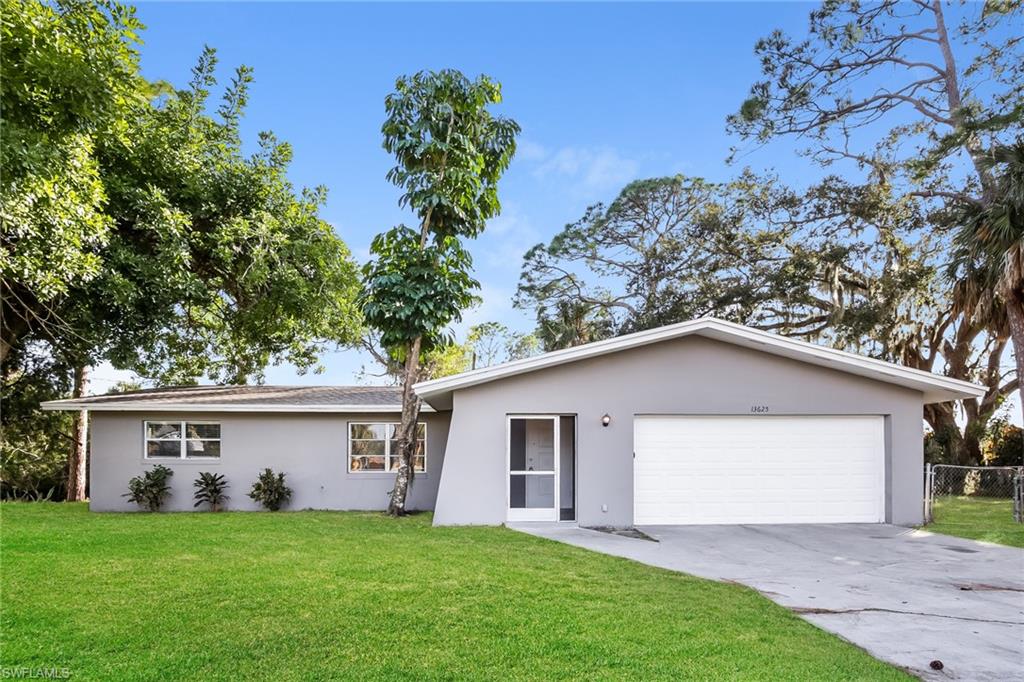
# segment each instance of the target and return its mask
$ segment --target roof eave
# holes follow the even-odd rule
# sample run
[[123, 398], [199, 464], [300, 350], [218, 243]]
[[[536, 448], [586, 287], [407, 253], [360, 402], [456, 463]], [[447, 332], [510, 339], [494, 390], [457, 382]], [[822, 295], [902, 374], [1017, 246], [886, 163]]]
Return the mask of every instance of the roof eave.
[[773, 354], [920, 391], [926, 404], [982, 396], [988, 391], [985, 387], [967, 382], [773, 334], [714, 318], [701, 318], [695, 320], [597, 342], [491, 367], [415, 384], [414, 389], [423, 400], [436, 408], [447, 409], [451, 407], [452, 393], [456, 390], [575, 361], [678, 338], [697, 333], [720, 341], [757, 349]]
[[[109, 403], [71, 400], [56, 400], [42, 403], [41, 409], [47, 411], [77, 411], [86, 410], [96, 412], [194, 412], [263, 413], [401, 413], [402, 405], [252, 405], [167, 403], [137, 402]], [[420, 411], [430, 413], [435, 411], [430, 405], [424, 405]]]

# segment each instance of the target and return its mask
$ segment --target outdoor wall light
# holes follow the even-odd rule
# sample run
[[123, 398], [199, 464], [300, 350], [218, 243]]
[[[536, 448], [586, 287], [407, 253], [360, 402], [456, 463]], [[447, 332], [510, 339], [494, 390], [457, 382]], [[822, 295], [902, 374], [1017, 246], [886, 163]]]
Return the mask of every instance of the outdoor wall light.
[[610, 425], [611, 419], [610, 415], [606, 413], [602, 416], [601, 421], [602, 426], [606, 427]]

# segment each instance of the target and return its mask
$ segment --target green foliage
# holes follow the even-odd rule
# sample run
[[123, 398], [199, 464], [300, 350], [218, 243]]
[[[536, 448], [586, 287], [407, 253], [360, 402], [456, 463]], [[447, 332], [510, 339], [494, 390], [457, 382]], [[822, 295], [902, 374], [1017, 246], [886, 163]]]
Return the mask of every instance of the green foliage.
[[239, 382], [249, 377], [260, 378], [266, 365], [287, 360], [300, 368], [313, 367], [324, 348], [356, 339], [360, 326], [355, 300], [359, 277], [346, 247], [316, 214], [327, 196], [323, 187], [296, 194], [286, 176], [292, 150], [269, 133], [261, 133], [257, 152], [249, 157], [242, 156], [238, 125], [246, 104], [250, 73], [242, 67], [225, 94], [217, 120], [201, 115], [214, 82], [215, 54], [208, 49], [196, 68], [191, 86], [146, 111], [141, 138], [133, 146], [112, 148], [111, 166], [117, 169], [116, 186], [127, 190], [111, 196], [111, 207], [130, 228], [119, 230], [109, 249], [110, 270], [84, 295], [89, 318], [102, 320], [111, 339], [109, 354], [114, 363], [166, 382], [184, 383], [204, 374], [215, 380]]
[[724, 262], [734, 248], [745, 215], [731, 206], [726, 188], [699, 179], [679, 176], [635, 181], [626, 186], [611, 205], [597, 204], [589, 208], [581, 219], [565, 227], [548, 245], [536, 245], [525, 254], [516, 303], [520, 307], [537, 310], [540, 334], [548, 347], [562, 347], [599, 338], [608, 333], [625, 333], [659, 326], [704, 315], [717, 293], [702, 285], [724, 268]]
[[926, 463], [937, 464], [958, 464], [957, 452], [963, 447], [963, 436], [959, 428], [954, 425], [941, 425], [938, 430], [927, 430], [923, 436], [924, 450], [924, 459]]
[[3, 0], [0, 60], [4, 65], [0, 102], [2, 108], [0, 158], [3, 170], [0, 216], [4, 229], [0, 273], [18, 296], [32, 296], [46, 302], [99, 275], [103, 262], [96, 252], [108, 239], [115, 220], [103, 210], [107, 198], [96, 153], [97, 139], [124, 136], [132, 108], [141, 102], [136, 32], [141, 28], [132, 9], [112, 2]]
[[474, 302], [477, 283], [470, 275], [471, 260], [460, 239], [476, 237], [484, 228], [486, 221], [500, 213], [496, 184], [513, 157], [519, 126], [513, 121], [493, 115], [488, 107], [501, 101], [500, 85], [483, 75], [472, 82], [456, 70], [426, 71], [396, 80], [395, 90], [385, 101], [387, 117], [382, 127], [385, 148], [397, 161], [386, 177], [403, 191], [399, 204], [412, 210], [420, 221], [419, 232], [401, 225], [377, 237], [371, 246], [372, 261], [365, 266], [360, 303], [367, 324], [377, 332], [389, 362], [398, 359], [404, 388], [402, 424], [398, 434], [400, 462], [388, 512], [403, 515], [406, 493], [413, 474], [409, 465], [420, 402], [409, 386], [422, 377], [421, 356], [453, 342], [445, 328], [460, 318], [462, 310]]
[[278, 511], [290, 500], [293, 491], [285, 483], [285, 473], [275, 474], [272, 469], [266, 468], [254, 483], [248, 496], [271, 511]]
[[428, 351], [436, 346], [451, 343], [452, 339], [446, 332], [447, 324], [461, 319], [461, 311], [477, 302], [473, 292], [480, 285], [469, 275], [472, 259], [457, 238], [448, 235], [423, 247], [418, 234], [410, 228], [400, 226], [374, 237], [370, 251], [376, 257], [364, 266], [363, 292], [360, 300], [366, 324], [380, 331], [381, 343], [399, 357], [404, 346], [417, 338], [423, 338], [423, 350]]
[[[949, 162], [969, 148], [968, 157], [983, 145], [982, 138], [1020, 123], [1024, 108], [1017, 94], [1024, 70], [1021, 33], [1015, 30], [1021, 11], [1020, 3], [967, 7], [960, 26], [951, 26], [942, 3], [919, 3], [912, 8], [897, 0], [884, 0], [878, 3], [824, 2], [811, 13], [807, 37], [790, 37], [777, 29], [754, 45], [764, 78], [753, 85], [739, 112], [729, 118], [730, 128], [744, 139], [766, 141], [784, 135], [800, 136], [809, 145], [807, 151], [821, 162], [850, 158], [870, 165], [874, 152], [860, 154], [852, 142], [879, 142], [878, 150], [895, 153], [894, 164], [921, 179], [950, 172]], [[970, 62], [956, 64], [956, 59], [970, 52]], [[864, 137], [854, 134], [859, 129], [870, 131]], [[891, 129], [878, 132], [879, 121]], [[947, 89], [949, 76], [957, 82]], [[942, 51], [948, 46], [950, 63]]]
[[510, 163], [516, 148], [515, 139], [520, 129], [514, 121], [492, 114], [487, 107], [501, 102], [501, 85], [484, 75], [472, 82], [456, 69], [437, 72], [424, 71], [397, 79], [394, 92], [385, 99], [387, 118], [382, 127], [385, 149], [396, 157], [397, 165], [389, 171], [387, 179], [403, 190], [401, 205], [408, 207], [419, 217], [425, 229], [442, 240], [446, 237], [476, 237], [484, 228], [485, 222], [500, 212], [496, 183]]
[[536, 335], [513, 332], [504, 325], [496, 322], [485, 322], [470, 327], [467, 336], [467, 344], [473, 359], [472, 364], [474, 368], [480, 368], [530, 357], [540, 352], [540, 344]]
[[[421, 354], [420, 376], [422, 380], [444, 377], [487, 366], [533, 356], [540, 352], [540, 344], [536, 335], [512, 332], [506, 326], [496, 322], [486, 322], [469, 327], [465, 342], [453, 342], [435, 346]], [[400, 361], [381, 352], [379, 348], [369, 345], [370, 350], [380, 359], [386, 374], [396, 381], [401, 381], [403, 367]]]
[[387, 118], [382, 128], [385, 149], [394, 155], [398, 164], [388, 172], [388, 179], [403, 190], [401, 205], [410, 208], [421, 221], [419, 232], [401, 225], [377, 236], [370, 247], [374, 259], [365, 266], [361, 305], [367, 324], [381, 333], [381, 342], [392, 356], [404, 358], [407, 346], [417, 339], [423, 339], [422, 351], [452, 340], [444, 336], [447, 325], [460, 319], [461, 310], [472, 304], [478, 283], [469, 276], [472, 260], [458, 238], [476, 236], [484, 227], [486, 220], [498, 214], [497, 181], [510, 162], [515, 150], [515, 137], [519, 129], [514, 122], [491, 114], [488, 107], [501, 101], [500, 86], [483, 75], [473, 82], [455, 70], [424, 72], [397, 79], [395, 92], [386, 98]]
[[980, 272], [984, 284], [999, 292], [1005, 301], [1019, 306], [1024, 300], [1024, 137], [1012, 145], [995, 147], [982, 159], [981, 166], [992, 175], [991, 200], [986, 204], [971, 204], [962, 209], [961, 224], [954, 237], [954, 252], [949, 272], [954, 281], [961, 280], [964, 270]]
[[42, 412], [38, 408], [40, 402], [62, 398], [72, 389], [72, 368], [36, 345], [15, 350], [10, 364], [18, 369], [0, 376], [0, 427], [4, 436], [0, 440], [0, 497], [24, 499], [63, 499], [67, 474], [67, 456], [72, 440], [72, 414], [65, 412]]
[[1002, 359], [1007, 339], [1001, 331], [988, 345], [974, 343], [1001, 325], [1000, 311], [990, 301], [951, 288], [942, 273], [949, 259], [949, 234], [920, 229], [927, 219], [920, 205], [877, 180], [860, 183], [832, 175], [801, 193], [784, 186], [775, 177], [745, 172], [726, 185], [679, 177], [644, 180], [629, 184], [611, 206], [595, 205], [546, 244], [536, 246], [525, 254], [516, 305], [538, 311], [538, 336], [548, 350], [709, 315], [842, 348], [929, 371], [945, 371], [952, 377], [989, 383], [990, 393], [982, 399], [963, 401], [969, 424], [961, 434], [952, 406], [929, 406], [925, 413], [932, 428], [946, 435], [939, 446], [955, 462], [981, 461], [977, 441], [991, 412], [1017, 384], [988, 370]]
[[142, 80], [134, 47], [140, 27], [130, 10], [112, 3], [47, 3], [31, 0], [4, 4], [3, 256], [4, 302], [3, 356], [16, 345], [42, 340], [56, 353], [86, 365], [104, 360], [162, 382], [188, 383], [203, 375], [221, 381], [259, 380], [267, 364], [287, 361], [303, 369], [314, 367], [324, 348], [358, 339], [361, 328], [356, 299], [359, 275], [346, 247], [317, 213], [325, 198], [324, 188], [296, 191], [286, 178], [292, 150], [269, 133], [261, 133], [257, 152], [244, 156], [239, 128], [253, 74], [240, 67], [211, 116], [210, 92], [216, 85], [216, 53], [208, 47], [201, 55], [188, 88], [176, 90]]
[[1024, 429], [1011, 423], [1005, 415], [994, 419], [989, 423], [983, 447], [984, 464], [991, 466], [1024, 466]]
[[209, 472], [200, 472], [194, 483], [196, 490], [194, 508], [198, 508], [201, 504], [208, 504], [213, 512], [220, 511], [225, 501], [230, 498], [225, 494], [228, 486], [223, 475]]
[[[937, 446], [959, 463], [980, 462], [979, 435], [1001, 399], [1018, 386], [995, 371], [1007, 347], [1008, 312], [1020, 311], [1017, 336], [1024, 337], [1024, 291], [1015, 288], [1018, 307], [999, 306], [980, 273], [964, 271], [953, 286], [941, 276], [950, 259], [951, 229], [960, 225], [966, 206], [991, 223], [1005, 193], [986, 160], [1020, 136], [1024, 109], [1019, 95], [1024, 84], [1024, 38], [1015, 28], [1022, 4], [1000, 3], [965, 7], [961, 27], [946, 27], [945, 3], [907, 3], [887, 0], [876, 3], [826, 1], [811, 13], [808, 35], [793, 38], [775, 30], [754, 46], [763, 75], [727, 124], [743, 140], [759, 144], [787, 136], [799, 142], [799, 152], [834, 172], [810, 188], [790, 189], [771, 176], [746, 172], [727, 186], [663, 178], [628, 185], [613, 206], [595, 206], [546, 245], [536, 247], [526, 254], [516, 304], [538, 309], [538, 337], [551, 348], [709, 314], [869, 354], [920, 369], [987, 384], [988, 393], [980, 399], [926, 407], [925, 417], [937, 434], [958, 431], [957, 410], [967, 418], [963, 432]], [[1019, 283], [1023, 267], [1019, 247], [1006, 260]]]
[[205, 49], [186, 89], [146, 82], [140, 75], [137, 48], [142, 27], [131, 8], [113, 2], [2, 0], [0, 160], [3, 170], [0, 186], [0, 357], [3, 391], [2, 495], [44, 496], [61, 488], [70, 419], [62, 413], [36, 413], [39, 400], [67, 397], [71, 368], [107, 361], [161, 383], [191, 383], [201, 376], [220, 381], [260, 380], [267, 364], [288, 361], [301, 369], [314, 368], [323, 349], [359, 339], [358, 272], [346, 247], [317, 213], [325, 198], [324, 189], [296, 191], [286, 178], [292, 150], [264, 132], [255, 153], [244, 156], [239, 129], [252, 76], [243, 66], [224, 93], [222, 105], [211, 115], [210, 91], [216, 87], [214, 51]]
[[420, 375], [423, 380], [449, 376], [467, 371], [472, 368], [472, 350], [468, 344], [450, 343], [445, 345], [437, 346], [430, 350], [421, 354], [421, 364]]
[[157, 465], [140, 475], [129, 480], [129, 492], [125, 495], [129, 500], [143, 507], [150, 512], [157, 512], [170, 492], [169, 480], [173, 475], [173, 471], [164, 465]]
[[614, 322], [611, 315], [601, 306], [596, 306], [587, 302], [563, 298], [545, 303], [542, 310], [538, 308], [536, 336], [541, 347], [545, 352], [572, 347], [608, 338], [614, 335]]

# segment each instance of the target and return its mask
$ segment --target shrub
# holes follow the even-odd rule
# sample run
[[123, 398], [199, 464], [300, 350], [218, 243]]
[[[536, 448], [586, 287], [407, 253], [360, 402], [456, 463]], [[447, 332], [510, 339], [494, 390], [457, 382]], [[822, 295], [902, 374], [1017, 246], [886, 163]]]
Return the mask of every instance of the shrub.
[[129, 482], [129, 493], [123, 495], [151, 512], [158, 511], [170, 491], [169, 479], [173, 476], [173, 471], [162, 465], [156, 465], [151, 470], [147, 471], [141, 476], [134, 477]]
[[1008, 418], [1004, 416], [992, 420], [983, 445], [983, 455], [986, 465], [995, 466], [1024, 466], [1024, 430], [1010, 422]]
[[272, 469], [266, 468], [259, 476], [257, 480], [253, 485], [248, 497], [260, 503], [267, 509], [271, 511], [276, 511], [286, 504], [293, 491], [285, 485], [285, 473], [275, 474]]
[[194, 497], [196, 501], [194, 507], [196, 508], [203, 504], [209, 504], [212, 512], [220, 511], [224, 502], [229, 499], [225, 492], [228, 486], [223, 475], [202, 471], [194, 482], [196, 490]]

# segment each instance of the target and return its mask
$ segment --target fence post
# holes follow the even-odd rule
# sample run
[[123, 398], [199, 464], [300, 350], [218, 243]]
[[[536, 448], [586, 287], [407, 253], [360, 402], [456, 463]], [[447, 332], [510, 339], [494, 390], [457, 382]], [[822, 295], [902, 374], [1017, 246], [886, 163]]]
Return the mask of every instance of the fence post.
[[1014, 478], [1013, 503], [1013, 508], [1014, 520], [1018, 523], [1024, 523], [1024, 467], [1017, 467]]
[[926, 525], [932, 522], [931, 514], [932, 480], [932, 463], [926, 463], [925, 480], [924, 503], [924, 524]]

